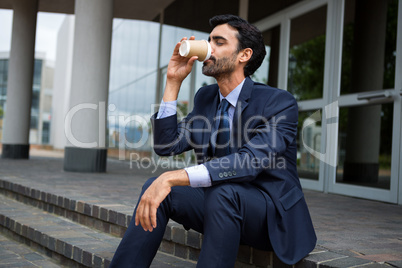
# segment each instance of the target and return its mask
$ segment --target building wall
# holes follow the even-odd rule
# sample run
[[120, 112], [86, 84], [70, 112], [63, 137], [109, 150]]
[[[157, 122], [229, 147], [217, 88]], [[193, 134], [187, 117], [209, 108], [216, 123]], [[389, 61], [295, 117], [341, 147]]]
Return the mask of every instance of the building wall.
[[[43, 133], [43, 126], [50, 125], [50, 109], [48, 108], [52, 98], [53, 76], [54, 68], [50, 62], [46, 60], [46, 56], [45, 53], [37, 52], [35, 55], [34, 76], [32, 88], [33, 91], [31, 107], [30, 136], [30, 144], [49, 144], [49, 137], [50, 133], [47, 132]], [[3, 120], [2, 120], [7, 109], [7, 96], [8, 66], [9, 52], [0, 52], [0, 105], [3, 115], [0, 115], [0, 141], [2, 137], [2, 130]], [[47, 139], [43, 139], [43, 134], [46, 135]]]
[[58, 33], [57, 40], [56, 59], [54, 75], [54, 86], [52, 104], [52, 114], [51, 137], [51, 144], [57, 149], [63, 149], [66, 144], [66, 140], [64, 130], [64, 120], [68, 109], [70, 94], [71, 77], [72, 67], [73, 40], [74, 32], [74, 15], [67, 15]]

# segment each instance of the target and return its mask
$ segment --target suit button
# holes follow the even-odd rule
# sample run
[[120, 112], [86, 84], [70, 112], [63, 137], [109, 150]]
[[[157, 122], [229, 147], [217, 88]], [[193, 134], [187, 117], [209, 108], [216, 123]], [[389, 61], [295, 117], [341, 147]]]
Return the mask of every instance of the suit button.
[[224, 177], [227, 177], [229, 175], [227, 174], [229, 173], [225, 172], [223, 173]]
[[229, 171], [228, 174], [228, 176], [232, 176], [232, 172]]
[[219, 176], [221, 178], [223, 178], [223, 173], [219, 173], [218, 177]]
[[233, 176], [236, 176], [236, 171], [234, 171], [232, 172]]

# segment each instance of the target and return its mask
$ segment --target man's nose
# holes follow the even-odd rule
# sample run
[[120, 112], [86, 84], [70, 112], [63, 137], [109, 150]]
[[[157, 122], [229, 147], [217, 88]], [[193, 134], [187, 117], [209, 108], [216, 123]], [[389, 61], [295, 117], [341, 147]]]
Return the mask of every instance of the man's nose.
[[213, 42], [209, 42], [211, 47], [211, 55], [215, 54], [214, 53], [215, 46], [214, 46]]

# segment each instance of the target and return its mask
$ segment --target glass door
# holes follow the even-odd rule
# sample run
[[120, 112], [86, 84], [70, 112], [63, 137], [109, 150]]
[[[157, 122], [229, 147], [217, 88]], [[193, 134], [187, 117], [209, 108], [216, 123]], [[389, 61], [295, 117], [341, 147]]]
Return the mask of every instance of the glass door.
[[[398, 9], [398, 0], [390, 1], [350, 1], [345, 1], [343, 28], [341, 79], [339, 102], [339, 112], [337, 142], [337, 164], [328, 188], [330, 192], [396, 203], [398, 202], [398, 188], [400, 157], [401, 118], [400, 85], [398, 81], [398, 76], [401, 72], [396, 70]], [[374, 14], [376, 19], [371, 19]]]
[[384, 1], [374, 1], [336, 0], [313, 0], [300, 2], [262, 20], [255, 24], [265, 33], [269, 33], [270, 41], [273, 45], [277, 44], [279, 48], [271, 47], [270, 62], [269, 73], [276, 77], [268, 77], [268, 84], [290, 91], [297, 98], [299, 107], [298, 170], [304, 188], [396, 203], [402, 203], [402, 171], [400, 167], [402, 150], [401, 118], [402, 64], [402, 36], [397, 30], [402, 28], [401, 1], [396, 0]]

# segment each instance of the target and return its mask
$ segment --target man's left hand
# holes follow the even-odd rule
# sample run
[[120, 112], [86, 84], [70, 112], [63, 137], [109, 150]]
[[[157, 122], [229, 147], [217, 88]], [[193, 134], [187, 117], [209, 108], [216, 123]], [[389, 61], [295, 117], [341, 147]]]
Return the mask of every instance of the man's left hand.
[[185, 170], [177, 170], [175, 171], [169, 171], [162, 174], [151, 184], [143, 194], [137, 208], [135, 219], [135, 225], [141, 224], [141, 225], [145, 231], [153, 231], [153, 229], [157, 227], [157, 220], [156, 215], [158, 207], [171, 191], [171, 187], [176, 186], [183, 185], [189, 185], [189, 181], [187, 173]]

